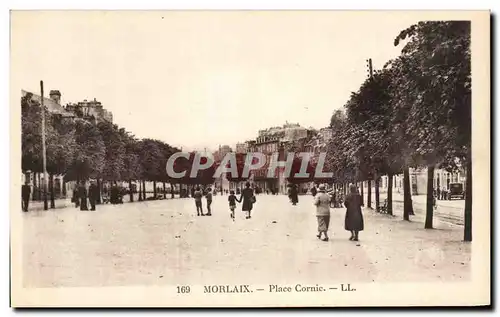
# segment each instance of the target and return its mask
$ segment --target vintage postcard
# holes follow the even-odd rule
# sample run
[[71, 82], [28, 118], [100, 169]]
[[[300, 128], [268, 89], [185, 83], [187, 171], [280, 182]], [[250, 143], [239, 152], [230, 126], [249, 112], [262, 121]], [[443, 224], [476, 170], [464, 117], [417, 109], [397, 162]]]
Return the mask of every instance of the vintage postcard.
[[11, 11], [11, 120], [11, 306], [17, 307], [274, 307], [461, 306], [490, 306], [490, 11]]

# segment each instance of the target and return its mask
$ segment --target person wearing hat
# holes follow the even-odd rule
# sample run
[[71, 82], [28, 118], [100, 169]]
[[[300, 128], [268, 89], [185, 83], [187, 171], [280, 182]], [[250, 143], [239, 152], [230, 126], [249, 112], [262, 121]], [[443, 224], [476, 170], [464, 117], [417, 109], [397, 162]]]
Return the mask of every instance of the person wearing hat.
[[[319, 192], [314, 199], [314, 203], [316, 207], [316, 215], [318, 223], [318, 233], [317, 237], [323, 241], [328, 241], [329, 239], [327, 232], [329, 227], [330, 217], [330, 196], [326, 192], [324, 184], [318, 187]], [[321, 239], [321, 237], [323, 234], [325, 238]]]
[[347, 208], [345, 218], [345, 230], [352, 232], [349, 240], [358, 241], [358, 235], [360, 230], [361, 232], [364, 228], [364, 224], [362, 212], [361, 207], [361, 197], [357, 189], [356, 185], [352, 184], [350, 186], [350, 193], [346, 196], [345, 201], [345, 207]]

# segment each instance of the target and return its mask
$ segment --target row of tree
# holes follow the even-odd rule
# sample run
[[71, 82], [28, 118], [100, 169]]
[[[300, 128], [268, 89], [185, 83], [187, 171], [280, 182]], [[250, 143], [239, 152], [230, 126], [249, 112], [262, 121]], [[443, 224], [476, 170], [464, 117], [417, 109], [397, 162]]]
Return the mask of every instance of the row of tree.
[[[187, 170], [186, 177], [179, 179], [169, 178], [166, 172], [166, 164], [169, 157], [180, 150], [161, 141], [150, 139], [138, 139], [124, 129], [106, 121], [97, 122], [80, 118], [66, 118], [62, 115], [45, 110], [45, 116], [47, 171], [49, 175], [49, 187], [52, 207], [54, 203], [54, 190], [53, 181], [54, 175], [64, 175], [64, 181], [82, 181], [90, 179], [96, 179], [100, 187], [102, 182], [128, 181], [131, 189], [132, 182], [139, 181], [139, 200], [146, 199], [145, 181], [153, 182], [154, 196], [156, 197], [157, 183], [162, 182], [165, 190], [165, 183], [176, 184], [208, 184], [213, 182], [213, 169], [199, 172], [195, 178], [189, 178], [194, 153], [189, 160], [179, 159], [175, 171]], [[42, 156], [41, 106], [28, 92], [21, 100], [22, 114], [22, 170], [40, 175], [43, 171]], [[130, 190], [130, 198], [133, 202], [133, 194]]]
[[333, 138], [328, 145], [327, 168], [335, 173], [334, 179], [337, 183], [368, 181], [368, 206], [371, 206], [371, 189], [374, 182], [376, 199], [375, 208], [379, 209], [379, 182], [382, 175], [388, 175], [388, 213], [392, 214], [392, 195], [393, 175], [404, 173], [404, 219], [408, 221], [413, 213], [410, 186], [410, 168], [426, 167], [428, 172], [427, 200], [425, 228], [433, 228], [433, 181], [435, 168], [444, 168], [450, 171], [461, 169], [466, 171], [466, 186], [464, 240], [472, 241], [472, 222], [471, 218], [472, 196], [471, 131], [471, 82], [470, 21], [445, 21], [439, 22], [421, 22], [402, 31], [395, 39], [396, 46], [405, 41], [400, 56], [390, 61], [380, 70], [376, 70], [349, 99], [345, 106], [345, 111], [336, 111], [332, 116], [330, 125], [333, 131]]

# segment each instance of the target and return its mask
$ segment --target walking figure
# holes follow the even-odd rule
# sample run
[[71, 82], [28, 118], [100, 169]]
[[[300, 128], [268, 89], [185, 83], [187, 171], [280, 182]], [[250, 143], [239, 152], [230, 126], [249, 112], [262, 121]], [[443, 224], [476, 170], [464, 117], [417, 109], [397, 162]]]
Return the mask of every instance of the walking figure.
[[79, 185], [77, 184], [75, 188], [73, 190], [72, 202], [75, 204], [75, 208], [78, 208], [80, 205], [79, 193], [78, 192]]
[[[319, 192], [314, 199], [314, 204], [316, 207], [316, 215], [318, 223], [318, 233], [317, 238], [323, 241], [328, 241], [329, 239], [327, 232], [329, 227], [330, 219], [330, 195], [326, 193], [325, 186], [320, 184], [319, 188]], [[322, 234], [325, 236], [321, 239]]]
[[80, 186], [78, 189], [78, 193], [80, 201], [80, 210], [82, 211], [86, 211], [88, 210], [87, 203], [87, 198], [88, 198], [87, 194], [87, 190], [85, 186], [85, 181], [82, 181]]
[[311, 193], [313, 197], [315, 197], [317, 193], [316, 185], [313, 185], [312, 190], [311, 188]]
[[28, 211], [29, 201], [31, 193], [31, 188], [28, 180], [26, 180], [24, 185], [22, 185], [22, 208], [24, 212], [26, 212]]
[[202, 199], [203, 195], [199, 186], [198, 187], [197, 185], [196, 190], [193, 191], [192, 197], [194, 198], [198, 216], [204, 216], [204, 215], [202, 207]]
[[358, 194], [356, 185], [350, 185], [350, 193], [346, 196], [345, 201], [345, 206], [347, 209], [345, 217], [345, 230], [352, 232], [349, 240], [358, 241], [358, 235], [360, 230], [361, 232], [364, 228], [364, 224], [363, 217], [361, 209], [361, 198], [360, 194]]
[[257, 201], [256, 200], [253, 189], [251, 187], [250, 189], [250, 184], [251, 183], [247, 182], [244, 189], [242, 190], [241, 195], [239, 201], [242, 202], [242, 211], [246, 211], [246, 219], [250, 219], [251, 217], [251, 212], [253, 208], [253, 204]]
[[293, 205], [295, 206], [298, 202], [298, 190], [296, 185], [294, 183], [290, 189], [290, 199]]
[[241, 202], [240, 199], [239, 201], [235, 195], [235, 194], [234, 190], [231, 190], [228, 198], [229, 206], [231, 212], [230, 216], [233, 220], [233, 223], [235, 220], [235, 214], [236, 202]]
[[207, 192], [205, 196], [207, 201], [207, 209], [208, 211], [207, 216], [211, 216], [212, 215], [211, 212], [212, 196], [211, 188], [209, 187], [208, 186]]
[[94, 181], [92, 181], [89, 187], [88, 194], [89, 201], [91, 206], [91, 211], [95, 211], [96, 209], [96, 202], [98, 198], [99, 192], [99, 190]]

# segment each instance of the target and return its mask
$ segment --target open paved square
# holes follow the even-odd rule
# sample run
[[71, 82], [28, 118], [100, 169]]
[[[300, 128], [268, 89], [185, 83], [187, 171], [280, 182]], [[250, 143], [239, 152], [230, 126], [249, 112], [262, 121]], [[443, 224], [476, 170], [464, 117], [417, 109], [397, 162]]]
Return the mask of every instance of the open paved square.
[[75, 287], [231, 283], [307, 283], [445, 281], [462, 281], [470, 278], [470, 244], [462, 243], [463, 227], [436, 221], [436, 229], [426, 231], [420, 222], [404, 222], [397, 212], [395, 217], [378, 214], [371, 210], [364, 209], [365, 231], [361, 232], [359, 244], [348, 240], [349, 234], [343, 228], [345, 209], [332, 209], [328, 243], [316, 239], [316, 218], [311, 196], [300, 196], [298, 206], [291, 206], [286, 196], [259, 195], [251, 219], [246, 220], [239, 204], [236, 214], [238, 218], [233, 222], [229, 215], [227, 196], [214, 196], [213, 217], [196, 217], [194, 201], [188, 198], [98, 206], [97, 212], [81, 211], [71, 207], [46, 211], [35, 211], [23, 214], [24, 246], [24, 287]]

